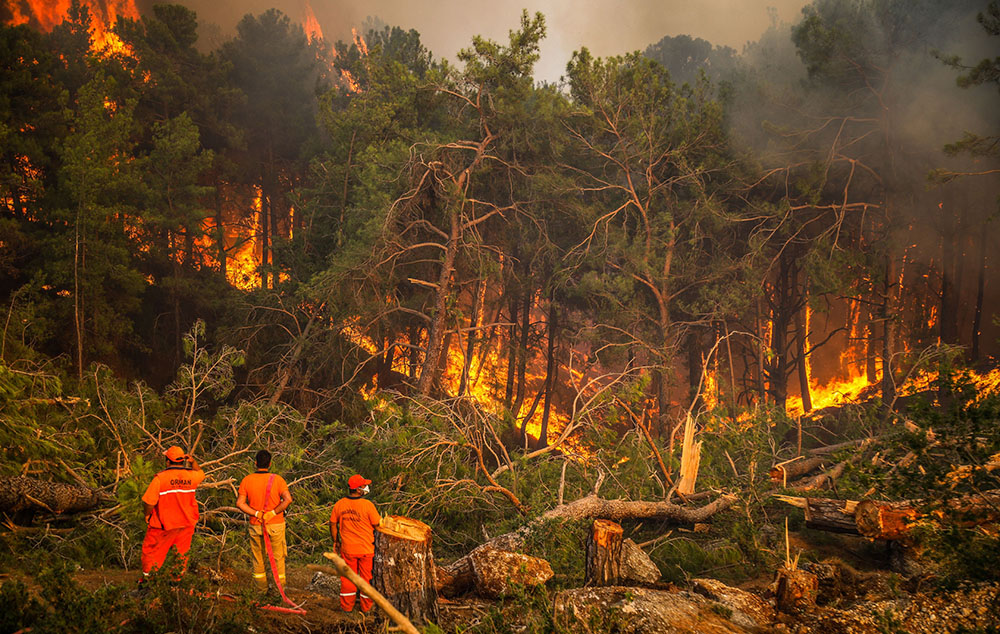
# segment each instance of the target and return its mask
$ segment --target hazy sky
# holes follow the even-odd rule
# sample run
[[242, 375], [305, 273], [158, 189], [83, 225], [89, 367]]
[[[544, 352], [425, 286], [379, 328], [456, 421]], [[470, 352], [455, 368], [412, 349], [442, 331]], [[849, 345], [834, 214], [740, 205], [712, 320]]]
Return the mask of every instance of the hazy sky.
[[[358, 27], [367, 16], [377, 16], [390, 25], [416, 29], [435, 57], [453, 59], [458, 50], [469, 45], [473, 35], [479, 34], [506, 43], [508, 31], [517, 27], [522, 9], [542, 12], [546, 18], [548, 35], [543, 43], [535, 75], [537, 79], [556, 81], [564, 72], [566, 63], [574, 50], [586, 45], [596, 56], [608, 56], [642, 49], [667, 35], [687, 34], [741, 50], [744, 43], [757, 39], [769, 24], [768, 7], [774, 7], [781, 21], [796, 22], [805, 0], [347, 0], [308, 0], [328, 40], [348, 38], [350, 26]], [[306, 0], [182, 0], [183, 4], [193, 7], [204, 20], [214, 22], [227, 32], [245, 12], [257, 13], [275, 5], [296, 21], [302, 21]]]

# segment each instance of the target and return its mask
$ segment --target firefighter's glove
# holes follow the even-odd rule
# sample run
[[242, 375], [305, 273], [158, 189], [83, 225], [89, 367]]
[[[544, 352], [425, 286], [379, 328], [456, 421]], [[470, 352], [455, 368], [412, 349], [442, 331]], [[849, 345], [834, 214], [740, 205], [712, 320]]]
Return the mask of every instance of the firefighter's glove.
[[266, 522], [270, 521], [276, 515], [274, 511], [273, 510], [269, 510], [264, 512], [263, 517], [263, 521]]

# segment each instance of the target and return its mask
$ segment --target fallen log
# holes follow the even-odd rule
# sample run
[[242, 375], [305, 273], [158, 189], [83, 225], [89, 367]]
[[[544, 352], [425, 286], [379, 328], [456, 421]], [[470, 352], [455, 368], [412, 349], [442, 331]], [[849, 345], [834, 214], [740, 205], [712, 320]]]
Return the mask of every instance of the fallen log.
[[607, 500], [592, 494], [572, 502], [555, 507], [521, 528], [494, 538], [475, 548], [468, 554], [445, 566], [438, 566], [436, 584], [439, 593], [449, 597], [461, 594], [471, 588], [474, 582], [470, 556], [479, 550], [490, 548], [510, 552], [517, 552], [523, 548], [527, 536], [545, 521], [556, 519], [606, 519], [616, 521], [624, 519], [661, 519], [690, 524], [703, 522], [715, 514], [730, 507], [736, 500], [735, 496], [724, 495], [709, 504], [693, 508], [667, 502], [619, 500]]
[[822, 456], [815, 456], [810, 458], [800, 458], [777, 464], [769, 470], [769, 475], [773, 484], [778, 485], [785, 485], [790, 481], [794, 479], [807, 474], [825, 465], [829, 460]]
[[919, 518], [920, 514], [913, 508], [911, 502], [886, 502], [871, 500], [862, 500], [858, 505], [855, 512], [855, 521], [860, 534], [873, 539], [896, 540], [904, 538], [909, 533], [909, 524]]
[[963, 496], [946, 502], [943, 506], [928, 511], [921, 508], [927, 506], [925, 502], [918, 500], [892, 502], [865, 500], [859, 503], [855, 513], [857, 525], [861, 534], [872, 539], [896, 540], [909, 539], [910, 525], [917, 520], [925, 517], [937, 522], [941, 522], [963, 527], [979, 526], [984, 524], [1000, 522], [1000, 489], [981, 493]]
[[585, 581], [587, 585], [596, 585], [601, 586], [618, 585], [621, 576], [621, 566], [623, 529], [619, 524], [605, 520], [595, 520], [592, 525], [586, 545]]
[[104, 496], [97, 491], [80, 485], [74, 485], [40, 480], [28, 477], [15, 476], [13, 477], [0, 477], [0, 513], [25, 513], [32, 514], [39, 511], [46, 511], [54, 514], [77, 513], [94, 509], [102, 503]]
[[375, 554], [373, 564], [373, 586], [397, 609], [412, 621], [420, 624], [438, 621], [436, 578], [435, 567], [431, 545], [432, 539], [430, 527], [420, 521], [401, 516], [386, 516], [375, 530]]
[[541, 519], [606, 519], [616, 521], [627, 519], [660, 519], [692, 524], [705, 521], [713, 515], [731, 506], [737, 500], [734, 496], [724, 495], [712, 502], [701, 507], [691, 508], [667, 502], [621, 500], [623, 499], [607, 500], [592, 494], [569, 503], [559, 506], [543, 514]]
[[801, 479], [793, 483], [789, 484], [786, 488], [790, 490], [805, 492], [819, 489], [823, 487], [828, 483], [832, 483], [843, 474], [848, 465], [860, 459], [861, 454], [858, 454], [852, 458], [836, 465], [832, 468], [817, 475]]
[[807, 527], [821, 530], [851, 534], [860, 534], [855, 521], [855, 512], [858, 502], [850, 500], [842, 500], [823, 498], [793, 497], [775, 494], [774, 498], [804, 510]]

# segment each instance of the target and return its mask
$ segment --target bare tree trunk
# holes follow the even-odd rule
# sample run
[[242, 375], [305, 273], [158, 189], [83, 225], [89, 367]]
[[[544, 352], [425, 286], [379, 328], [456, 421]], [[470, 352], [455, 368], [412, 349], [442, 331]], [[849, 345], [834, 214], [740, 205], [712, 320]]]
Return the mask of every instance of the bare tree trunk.
[[[808, 351], [808, 336], [805, 313], [808, 309], [808, 302], [804, 299], [801, 309], [795, 314], [795, 324], [797, 344], [797, 369], [803, 412], [807, 413], [812, 410], [811, 393], [809, 382], [807, 357]], [[800, 287], [800, 293], [805, 293], [804, 288]]]
[[517, 351], [516, 386], [515, 402], [512, 409], [515, 413], [520, 411], [526, 396], [526, 371], [531, 320], [531, 308], [532, 304], [531, 293], [529, 289], [524, 289], [520, 314], [521, 318], [520, 341]]
[[481, 310], [482, 296], [482, 288], [486, 283], [481, 279], [476, 282], [473, 293], [473, 307], [469, 322], [470, 329], [467, 338], [462, 370], [458, 392], [459, 397], [464, 396], [467, 390], [471, 371], [477, 338], [477, 328], [479, 320], [479, 314]]
[[517, 350], [516, 347], [518, 315], [518, 305], [516, 299], [511, 292], [508, 301], [511, 324], [509, 330], [510, 334], [508, 344], [506, 385], [504, 401], [504, 408], [516, 414], [512, 407], [514, 392], [516, 369]]
[[958, 335], [957, 319], [958, 307], [958, 288], [956, 284], [957, 261], [956, 237], [953, 222], [948, 222], [947, 220], [954, 220], [954, 214], [949, 213], [946, 221], [946, 228], [942, 238], [941, 293], [939, 315], [939, 336], [942, 343], [951, 344], [957, 343]]
[[442, 354], [447, 324], [447, 301], [451, 292], [451, 280], [454, 270], [460, 236], [460, 218], [457, 210], [450, 210], [450, 232], [435, 292], [435, 302], [431, 324], [429, 328], [427, 350], [418, 381], [417, 392], [423, 396], [428, 396], [438, 380], [439, 372], [439, 361]]
[[987, 262], [987, 247], [990, 226], [988, 223], [980, 233], [979, 250], [978, 258], [979, 266], [977, 286], [977, 291], [973, 322], [971, 348], [970, 355], [973, 362], [978, 361], [980, 357], [980, 344], [985, 285]]
[[893, 274], [893, 269], [891, 255], [887, 252], [884, 257], [885, 274], [883, 281], [883, 292], [884, 298], [880, 305], [880, 320], [883, 326], [882, 349], [882, 375], [881, 388], [883, 404], [892, 404], [895, 400], [895, 386], [892, 373], [893, 330], [890, 316], [892, 310], [891, 289]]
[[79, 278], [80, 265], [85, 251], [81, 244], [82, 240], [80, 228], [82, 209], [78, 204], [75, 225], [74, 260], [73, 264], [74, 296], [74, 325], [76, 338], [78, 379], [82, 381], [83, 369], [83, 334], [82, 319], [83, 303], [81, 295], [81, 288]]
[[227, 261], [226, 240], [223, 211], [223, 207], [222, 184], [217, 174], [215, 176], [215, 220], [217, 255], [219, 262], [219, 271], [223, 279], [227, 279]]
[[262, 290], [268, 288], [269, 235], [269, 227], [270, 205], [268, 186], [268, 180], [262, 167], [261, 180], [260, 209], [260, 239], [261, 255], [260, 266], [261, 286]]
[[538, 448], [547, 446], [548, 423], [551, 411], [551, 403], [557, 380], [558, 366], [556, 359], [556, 342], [558, 327], [558, 309], [554, 301], [554, 291], [550, 296], [550, 311], [548, 339], [547, 362], [545, 386], [545, 393], [541, 426], [538, 442]]

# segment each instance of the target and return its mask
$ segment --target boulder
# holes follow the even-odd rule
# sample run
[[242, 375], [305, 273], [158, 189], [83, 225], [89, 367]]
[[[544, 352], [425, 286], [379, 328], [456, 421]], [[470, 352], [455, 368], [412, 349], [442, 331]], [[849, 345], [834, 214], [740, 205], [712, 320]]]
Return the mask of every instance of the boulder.
[[545, 560], [525, 555], [489, 548], [474, 550], [470, 555], [475, 591], [481, 596], [489, 598], [498, 598], [510, 593], [513, 585], [532, 586], [542, 585], [554, 575], [549, 563]]
[[305, 586], [304, 590], [336, 599], [339, 597], [340, 587], [340, 578], [337, 576], [317, 571], [313, 575], [309, 583]]
[[626, 539], [622, 542], [621, 559], [621, 578], [624, 583], [653, 584], [660, 580], [661, 574], [658, 568], [644, 551], [630, 539]]
[[747, 628], [761, 627], [772, 621], [775, 616], [774, 610], [770, 603], [758, 596], [747, 591], [731, 587], [717, 580], [711, 579], [694, 579], [692, 582], [694, 591], [701, 595], [719, 603], [732, 611], [731, 619], [734, 623]]
[[674, 592], [635, 587], [609, 586], [566, 590], [557, 593], [553, 599], [555, 622], [571, 631], [586, 634], [598, 634], [608, 632], [623, 634], [715, 634], [744, 633], [752, 630], [741, 626], [729, 619], [725, 608], [698, 595], [686, 592]]

